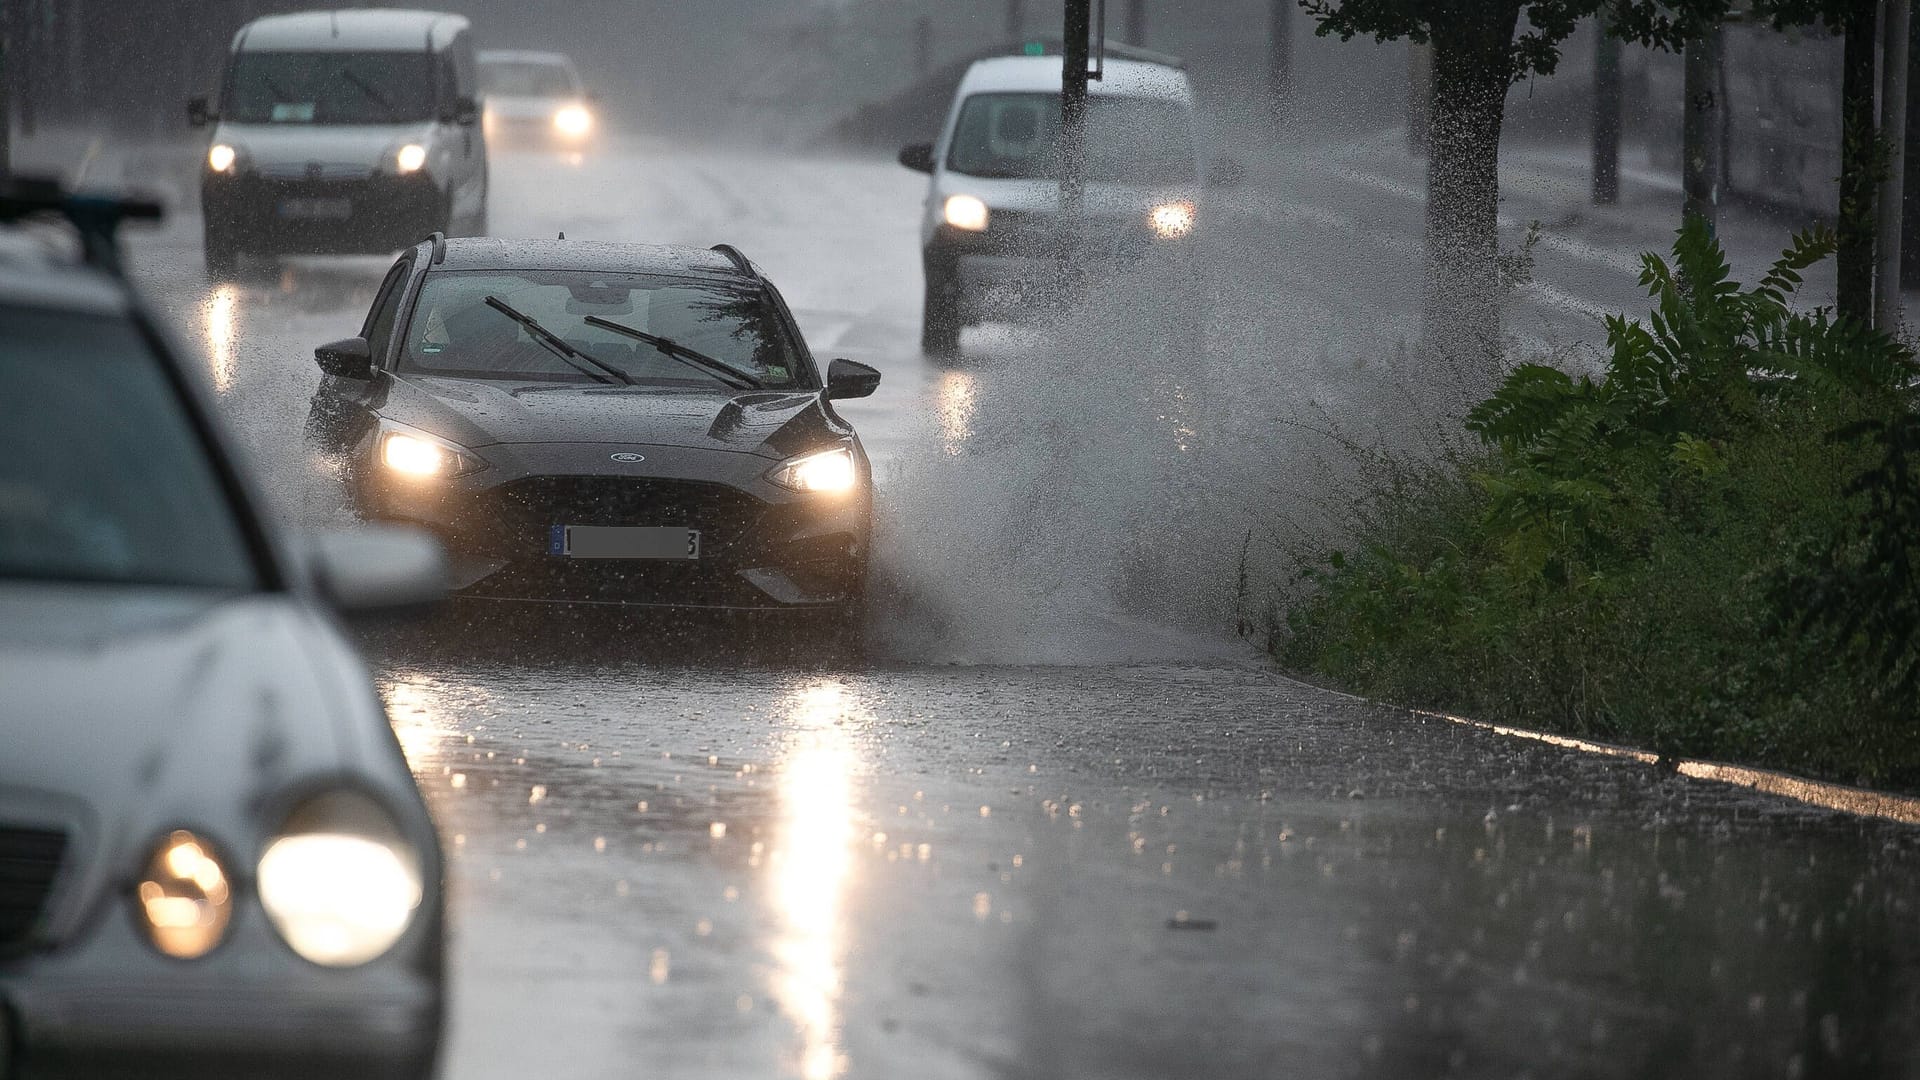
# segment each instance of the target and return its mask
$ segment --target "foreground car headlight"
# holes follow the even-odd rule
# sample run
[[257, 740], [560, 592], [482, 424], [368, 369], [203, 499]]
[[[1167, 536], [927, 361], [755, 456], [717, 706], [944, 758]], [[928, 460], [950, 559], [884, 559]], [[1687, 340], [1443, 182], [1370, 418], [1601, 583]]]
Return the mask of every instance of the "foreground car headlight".
[[957, 193], [946, 200], [943, 207], [943, 216], [948, 225], [964, 231], [981, 232], [987, 230], [991, 216], [988, 206], [977, 196]]
[[585, 107], [575, 104], [560, 108], [553, 115], [552, 121], [555, 129], [559, 134], [569, 138], [583, 138], [591, 132], [593, 125], [593, 116]]
[[854, 488], [858, 482], [858, 473], [852, 453], [848, 448], [840, 447], [790, 459], [767, 474], [772, 483], [797, 491], [824, 493], [844, 493]]
[[398, 173], [404, 175], [414, 173], [426, 165], [428, 154], [426, 148], [418, 144], [408, 144], [401, 147], [396, 153], [395, 162]]
[[403, 840], [395, 823], [372, 799], [357, 793], [342, 792], [320, 796], [300, 806], [262, 855], [257, 870], [258, 895], [273, 926], [290, 948], [308, 961], [330, 967], [358, 966], [382, 956], [403, 936], [424, 896], [419, 855]]
[[450, 478], [480, 469], [484, 465], [479, 459], [456, 445], [424, 434], [397, 430], [386, 430], [379, 437], [378, 457], [388, 471], [413, 478]]
[[233, 171], [238, 158], [238, 152], [233, 146], [222, 143], [215, 143], [209, 148], [207, 160], [208, 167], [211, 171], [219, 173], [229, 173]]
[[139, 912], [150, 941], [162, 954], [179, 959], [194, 959], [205, 955], [222, 941], [232, 913], [232, 893], [228, 875], [210, 846], [188, 830], [174, 830], [160, 842], [147, 865], [136, 890]]
[[1156, 235], [1168, 239], [1180, 238], [1192, 234], [1196, 221], [1196, 208], [1193, 202], [1182, 200], [1157, 205], [1149, 214], [1149, 223]]

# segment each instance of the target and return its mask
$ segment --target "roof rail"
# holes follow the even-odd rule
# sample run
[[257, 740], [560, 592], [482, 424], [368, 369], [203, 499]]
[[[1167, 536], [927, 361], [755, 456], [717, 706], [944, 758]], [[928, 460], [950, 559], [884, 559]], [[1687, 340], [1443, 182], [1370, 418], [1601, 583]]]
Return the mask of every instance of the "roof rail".
[[438, 265], [443, 263], [445, 258], [447, 237], [440, 231], [435, 231], [422, 238], [419, 243], [432, 243], [431, 265]]
[[761, 280], [762, 276], [758, 270], [751, 262], [739, 249], [732, 245], [723, 243], [715, 245], [709, 249], [724, 256], [742, 273], [756, 280]]
[[22, 178], [0, 179], [0, 225], [43, 214], [57, 214], [64, 217], [79, 234], [84, 262], [116, 276], [123, 274], [117, 238], [120, 225], [126, 220], [160, 220], [164, 211], [157, 201], [68, 193], [55, 179]]

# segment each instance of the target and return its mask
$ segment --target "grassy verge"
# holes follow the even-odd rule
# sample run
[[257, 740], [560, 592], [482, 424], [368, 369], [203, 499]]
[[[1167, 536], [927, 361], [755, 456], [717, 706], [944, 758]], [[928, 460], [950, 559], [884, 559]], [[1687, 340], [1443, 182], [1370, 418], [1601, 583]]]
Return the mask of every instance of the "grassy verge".
[[1643, 277], [1656, 308], [1644, 321], [1612, 320], [1608, 371], [1599, 380], [1573, 379], [1547, 366], [1523, 365], [1468, 418], [1480, 449], [1393, 470], [1351, 521], [1348, 544], [1312, 559], [1271, 642], [1282, 663], [1386, 700], [1642, 745], [1664, 753], [1740, 760], [1848, 781], [1920, 789], [1920, 433], [1913, 388], [1920, 370], [1906, 346], [1870, 330], [1788, 306], [1802, 271], [1832, 251], [1828, 235], [1803, 235], [1756, 287], [1731, 282], [1723, 255], [1702, 224], [1688, 222], [1669, 261], [1647, 255]]

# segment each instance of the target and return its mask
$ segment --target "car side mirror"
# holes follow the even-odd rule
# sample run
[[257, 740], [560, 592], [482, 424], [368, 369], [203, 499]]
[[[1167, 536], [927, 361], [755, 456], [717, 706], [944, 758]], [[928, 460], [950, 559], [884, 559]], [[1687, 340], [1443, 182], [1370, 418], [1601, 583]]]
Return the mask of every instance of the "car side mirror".
[[931, 143], [917, 143], [905, 147], [899, 152], [898, 160], [901, 165], [914, 171], [930, 174], [934, 172], [935, 164], [933, 152], [934, 148]]
[[452, 107], [450, 118], [454, 124], [461, 126], [472, 126], [478, 123], [480, 119], [480, 108], [478, 102], [472, 96], [463, 96], [455, 100]]
[[317, 347], [314, 354], [317, 365], [328, 375], [351, 379], [366, 380], [372, 377], [370, 344], [362, 337], [351, 337]]
[[312, 531], [304, 536], [304, 563], [311, 581], [322, 597], [342, 613], [396, 612], [428, 606], [445, 598], [449, 581], [448, 563], [442, 545], [424, 530], [400, 525], [363, 525], [356, 528]]
[[204, 127], [213, 122], [215, 118], [210, 108], [209, 99], [203, 96], [197, 96], [188, 100], [186, 108], [188, 123], [194, 127]]
[[881, 373], [871, 366], [846, 359], [834, 359], [829, 366], [826, 388], [826, 397], [831, 400], [838, 400], [868, 397], [876, 391], [881, 379]]

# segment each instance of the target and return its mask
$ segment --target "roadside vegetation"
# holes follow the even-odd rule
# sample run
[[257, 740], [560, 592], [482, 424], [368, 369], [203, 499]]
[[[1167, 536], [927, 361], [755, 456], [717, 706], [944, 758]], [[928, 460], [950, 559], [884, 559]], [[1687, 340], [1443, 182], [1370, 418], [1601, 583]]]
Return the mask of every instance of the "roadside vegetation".
[[1286, 666], [1384, 700], [1640, 745], [1667, 754], [1741, 760], [1847, 781], [1920, 790], [1920, 421], [1914, 413], [1917, 364], [1909, 347], [1854, 320], [1789, 307], [1802, 273], [1835, 250], [1830, 231], [1803, 233], [1756, 286], [1736, 284], [1707, 226], [1695, 218], [1683, 226], [1670, 260], [1647, 254], [1642, 279], [1655, 305], [1646, 319], [1610, 319], [1607, 370], [1592, 380], [1538, 364], [1522, 365], [1468, 415], [1469, 447], [1421, 463], [1384, 462], [1377, 488], [1355, 512], [1340, 550], [1312, 552], [1271, 635], [1271, 648]]

